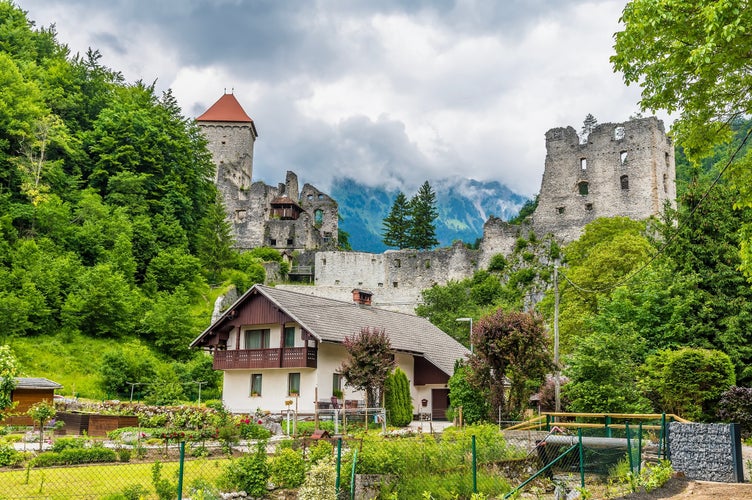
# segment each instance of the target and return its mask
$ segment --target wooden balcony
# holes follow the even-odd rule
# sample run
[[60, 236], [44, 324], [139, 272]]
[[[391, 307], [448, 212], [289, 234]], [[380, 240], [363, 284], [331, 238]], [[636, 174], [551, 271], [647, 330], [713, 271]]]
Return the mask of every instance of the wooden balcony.
[[213, 361], [213, 368], [218, 370], [243, 369], [286, 368], [317, 368], [317, 348], [294, 347], [294, 348], [253, 349], [243, 350], [215, 350]]

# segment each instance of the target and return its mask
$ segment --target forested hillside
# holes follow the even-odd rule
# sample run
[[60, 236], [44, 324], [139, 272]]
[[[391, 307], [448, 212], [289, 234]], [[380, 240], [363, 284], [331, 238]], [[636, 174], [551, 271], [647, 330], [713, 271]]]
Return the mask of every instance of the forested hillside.
[[170, 92], [158, 96], [152, 84], [125, 81], [117, 71], [101, 66], [96, 49], [84, 54], [71, 54], [52, 28], [36, 28], [22, 10], [7, 1], [0, 1], [0, 319], [2, 342], [12, 345], [27, 376], [54, 376], [65, 385], [64, 394], [75, 390], [89, 396], [127, 394], [133, 383], [142, 383], [141, 392], [165, 399], [154, 391], [169, 392], [167, 399], [189, 396], [203, 379], [205, 394], [217, 396], [217, 381], [207, 358], [189, 350], [188, 343], [208, 324], [214, 296], [209, 284], [235, 283], [244, 288], [264, 278], [260, 259], [251, 255], [238, 256], [230, 250], [230, 235], [213, 181], [213, 165], [202, 135], [192, 120], [184, 117]]

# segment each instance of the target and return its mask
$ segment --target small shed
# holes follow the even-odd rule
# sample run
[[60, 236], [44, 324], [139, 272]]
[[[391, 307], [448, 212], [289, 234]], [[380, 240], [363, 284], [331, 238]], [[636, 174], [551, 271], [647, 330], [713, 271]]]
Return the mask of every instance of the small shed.
[[11, 393], [11, 400], [17, 404], [13, 411], [13, 415], [6, 418], [2, 423], [5, 425], [33, 425], [33, 421], [26, 413], [33, 405], [42, 401], [54, 402], [54, 390], [62, 388], [62, 385], [45, 378], [16, 378], [16, 386]]

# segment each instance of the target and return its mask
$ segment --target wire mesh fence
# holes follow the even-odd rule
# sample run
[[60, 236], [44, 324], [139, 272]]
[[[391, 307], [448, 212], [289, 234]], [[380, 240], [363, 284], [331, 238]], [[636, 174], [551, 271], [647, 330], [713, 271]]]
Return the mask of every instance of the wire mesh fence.
[[10, 464], [1, 445], [0, 498], [170, 499], [175, 498], [232, 498], [244, 495], [255, 498], [291, 498], [478, 499], [500, 499], [515, 495], [537, 498], [562, 498], [563, 494], [584, 486], [598, 498], [612, 497], [631, 491], [645, 464], [658, 457], [655, 430], [644, 424], [614, 423], [610, 429], [582, 428], [575, 430], [558, 421], [550, 430], [500, 432], [495, 425], [470, 426], [463, 429], [450, 427], [439, 433], [400, 429], [384, 433], [379, 422], [371, 422], [372, 431], [333, 437], [322, 431], [295, 438], [279, 435], [267, 440], [250, 440], [239, 443], [223, 442], [220, 436], [185, 442], [186, 436], [176, 431], [155, 447], [86, 440], [84, 446], [61, 439], [57, 451], [23, 452]]

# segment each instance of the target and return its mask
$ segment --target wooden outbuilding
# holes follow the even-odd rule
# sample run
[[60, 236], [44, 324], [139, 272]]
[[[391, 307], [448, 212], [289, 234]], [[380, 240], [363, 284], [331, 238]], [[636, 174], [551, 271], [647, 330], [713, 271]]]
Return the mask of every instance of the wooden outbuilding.
[[11, 398], [13, 402], [17, 403], [16, 407], [12, 410], [12, 415], [2, 421], [2, 425], [33, 425], [33, 421], [26, 413], [33, 405], [42, 401], [47, 401], [51, 403], [54, 401], [54, 393], [56, 389], [60, 389], [64, 386], [45, 378], [16, 378], [16, 386], [11, 393]]

